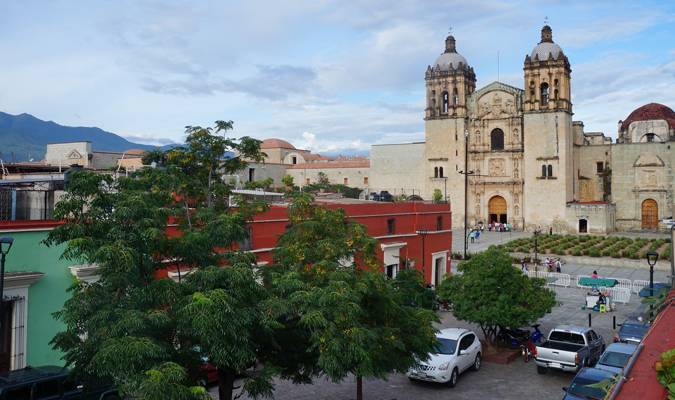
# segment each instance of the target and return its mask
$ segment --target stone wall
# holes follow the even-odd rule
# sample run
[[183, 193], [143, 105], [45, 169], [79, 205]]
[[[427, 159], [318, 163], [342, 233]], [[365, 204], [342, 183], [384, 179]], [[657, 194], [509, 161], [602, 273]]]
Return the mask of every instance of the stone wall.
[[302, 187], [308, 184], [315, 184], [319, 182], [319, 172], [323, 173], [327, 176], [329, 183], [336, 184], [343, 184], [347, 186], [362, 189], [368, 189], [370, 185], [370, 169], [367, 162], [353, 161], [351, 162], [321, 163], [307, 163], [290, 168], [286, 171], [294, 178], [295, 185]]
[[87, 141], [80, 142], [55, 143], [47, 144], [47, 151], [45, 157], [46, 165], [61, 166], [66, 167], [72, 164], [77, 164], [86, 167], [90, 167], [91, 161], [91, 142]]
[[658, 210], [659, 228], [667, 228], [661, 220], [670, 216], [673, 205], [673, 193], [675, 158], [675, 151], [669, 149], [674, 142], [619, 144], [612, 146], [612, 199], [617, 205], [617, 229], [624, 230], [642, 227], [642, 205], [645, 200], [652, 199], [658, 204]]
[[564, 231], [561, 230], [555, 231], [562, 234], [569, 234], [580, 233], [580, 228], [581, 220], [585, 220], [587, 225], [586, 233], [605, 235], [615, 231], [616, 205], [611, 203], [571, 203], [566, 205], [566, 215], [568, 230]]
[[[407, 144], [372, 145], [370, 155], [370, 190], [378, 192], [386, 190], [393, 194], [400, 194], [404, 193], [409, 196], [414, 194], [419, 195], [423, 191], [425, 186], [423, 172], [425, 165], [425, 143], [405, 143]], [[441, 187], [444, 182], [439, 182]]]
[[[259, 163], [249, 162], [247, 167], [235, 173], [234, 175], [226, 177], [225, 179], [237, 181], [237, 176], [239, 179], [240, 187], [243, 187], [244, 183], [249, 181], [250, 171], [253, 170], [253, 180], [256, 181], [264, 180], [271, 177], [274, 181], [272, 188], [275, 186], [280, 187], [284, 186], [281, 180], [287, 173], [287, 169], [292, 165], [265, 163]], [[294, 184], [298, 184], [297, 179]]]

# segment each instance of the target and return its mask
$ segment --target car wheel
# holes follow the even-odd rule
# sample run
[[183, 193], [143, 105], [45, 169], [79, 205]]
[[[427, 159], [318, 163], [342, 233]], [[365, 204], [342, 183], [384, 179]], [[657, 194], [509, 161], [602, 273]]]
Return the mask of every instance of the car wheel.
[[547, 373], [547, 368], [545, 367], [537, 366], [537, 372], [542, 375]]
[[472, 368], [473, 371], [477, 371], [480, 369], [482, 361], [481, 355], [479, 352], [476, 357], [473, 365]]
[[456, 368], [454, 368], [451, 374], [449, 381], [447, 382], [447, 386], [451, 388], [454, 388], [456, 385], [458, 373], [458, 369]]

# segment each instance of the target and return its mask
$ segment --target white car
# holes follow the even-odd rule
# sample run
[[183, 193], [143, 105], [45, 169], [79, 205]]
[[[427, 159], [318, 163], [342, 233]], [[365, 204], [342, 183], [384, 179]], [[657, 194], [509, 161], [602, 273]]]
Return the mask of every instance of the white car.
[[482, 352], [482, 346], [475, 333], [468, 329], [452, 328], [442, 330], [435, 339], [440, 343], [436, 354], [432, 354], [429, 360], [420, 364], [406, 373], [407, 378], [434, 382], [445, 383], [450, 387], [455, 387], [458, 375], [470, 367], [476, 372], [480, 369], [482, 360], [481, 356]]

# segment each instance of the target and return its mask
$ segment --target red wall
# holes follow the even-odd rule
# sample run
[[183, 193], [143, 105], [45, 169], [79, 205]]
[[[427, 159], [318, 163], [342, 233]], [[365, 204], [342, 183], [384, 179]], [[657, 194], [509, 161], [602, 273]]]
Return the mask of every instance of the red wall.
[[[325, 203], [330, 208], [342, 208], [346, 211], [347, 215], [368, 227], [370, 235], [376, 238], [382, 243], [404, 242], [408, 243], [400, 249], [400, 255], [407, 258], [414, 258], [420, 260], [415, 263], [415, 268], [422, 271], [422, 253], [423, 241], [421, 235], [415, 232], [425, 228], [428, 232], [424, 239], [425, 261], [426, 265], [424, 269], [427, 283], [432, 281], [432, 254], [446, 250], [452, 251], [451, 213], [449, 204], [401, 203], [377, 203], [343, 204]], [[285, 227], [288, 223], [285, 206], [272, 205], [269, 212], [256, 216], [250, 225], [253, 229], [253, 250], [258, 256], [260, 262], [272, 262], [270, 251], [276, 244], [277, 236], [285, 231]], [[388, 220], [395, 218], [395, 228], [394, 235], [387, 235]], [[442, 230], [437, 233], [437, 217], [442, 217]], [[449, 271], [450, 262], [448, 259], [446, 272]], [[380, 252], [380, 260], [385, 256]]]

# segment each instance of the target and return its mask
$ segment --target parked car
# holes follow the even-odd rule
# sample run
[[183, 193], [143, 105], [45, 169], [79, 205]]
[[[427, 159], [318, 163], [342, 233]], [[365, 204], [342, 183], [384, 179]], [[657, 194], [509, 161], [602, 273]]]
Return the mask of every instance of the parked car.
[[606, 393], [602, 389], [590, 387], [587, 386], [609, 378], [607, 376], [612, 374], [602, 370], [587, 367], [581, 369], [570, 384], [570, 386], [561, 388], [567, 393], [562, 400], [570, 400], [581, 399], [585, 400], [590, 399], [602, 399], [606, 397]]
[[534, 360], [539, 374], [545, 374], [551, 368], [576, 372], [582, 368], [591, 365], [600, 358], [605, 349], [605, 343], [602, 337], [596, 333], [593, 329], [580, 327], [568, 326], [559, 326], [550, 331], [547, 341], [535, 348], [535, 356]]
[[93, 390], [83, 394], [81, 385], [67, 379], [71, 370], [61, 367], [55, 366], [27, 367], [21, 369], [0, 373], [0, 400], [41, 399], [71, 399], [94, 400], [119, 400], [118, 390], [109, 389]]
[[391, 194], [387, 191], [381, 191], [379, 195], [380, 201], [385, 202], [393, 202], [393, 198]]
[[614, 343], [609, 345], [595, 366], [595, 368], [617, 374], [621, 372], [636, 349], [634, 345], [618, 343]]
[[439, 342], [435, 352], [427, 362], [422, 362], [416, 367], [407, 372], [406, 375], [411, 380], [415, 379], [433, 382], [445, 383], [450, 387], [455, 387], [458, 375], [467, 369], [472, 368], [475, 372], [480, 369], [482, 361], [482, 346], [475, 333], [467, 329], [453, 328], [449, 328], [440, 331], [435, 338]]
[[616, 335], [614, 339], [615, 343], [619, 342], [624, 343], [631, 343], [636, 345], [639, 344], [650, 325], [649, 322], [643, 326], [643, 322], [638, 322], [626, 320], [621, 326], [620, 330]]

